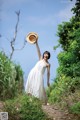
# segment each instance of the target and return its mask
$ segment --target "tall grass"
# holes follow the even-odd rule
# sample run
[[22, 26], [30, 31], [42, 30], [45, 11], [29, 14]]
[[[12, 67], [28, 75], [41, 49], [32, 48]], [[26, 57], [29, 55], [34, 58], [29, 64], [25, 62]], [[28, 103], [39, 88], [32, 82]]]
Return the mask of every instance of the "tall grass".
[[[58, 103], [63, 101], [64, 100], [65, 102], [64, 98], [69, 96], [70, 95], [74, 94], [78, 89], [80, 92], [80, 77], [77, 77], [73, 78], [62, 75], [62, 76], [59, 77], [47, 91], [48, 99], [49, 97], [49, 102], [55, 104], [53, 103]], [[77, 103], [79, 100], [78, 98]], [[75, 100], [77, 99], [76, 97]]]
[[0, 100], [4, 100], [7, 99], [12, 98], [17, 95], [17, 94], [22, 92], [23, 88], [22, 90], [23, 86], [23, 72], [20, 66], [21, 65], [17, 65], [10, 60], [5, 54], [6, 53], [0, 52]]
[[43, 111], [41, 106], [41, 102], [36, 98], [32, 96], [28, 96], [25, 94], [23, 95], [19, 95], [16, 99], [16, 96], [14, 99], [10, 100], [6, 100], [4, 108], [4, 111], [7, 111], [9, 116], [9, 120], [48, 120], [47, 117]]

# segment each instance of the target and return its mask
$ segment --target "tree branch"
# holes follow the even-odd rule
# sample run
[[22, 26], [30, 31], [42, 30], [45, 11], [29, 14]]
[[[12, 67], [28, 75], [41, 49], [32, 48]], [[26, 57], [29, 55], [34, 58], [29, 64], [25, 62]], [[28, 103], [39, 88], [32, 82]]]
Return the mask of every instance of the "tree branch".
[[14, 50], [14, 46], [17, 36], [18, 28], [19, 22], [20, 10], [17, 12], [15, 12], [17, 16], [17, 22], [15, 28], [14, 36], [10, 43], [11, 47], [12, 51], [11, 49], [10, 59], [12, 59], [13, 54], [15, 49]]

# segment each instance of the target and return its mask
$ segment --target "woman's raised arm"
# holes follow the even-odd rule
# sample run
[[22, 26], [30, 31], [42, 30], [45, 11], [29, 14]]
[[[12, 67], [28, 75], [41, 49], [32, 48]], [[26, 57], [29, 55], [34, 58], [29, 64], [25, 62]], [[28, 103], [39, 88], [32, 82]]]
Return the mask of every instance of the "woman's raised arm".
[[36, 40], [36, 44], [35, 42], [37, 50], [39, 59], [40, 60], [42, 56], [41, 55], [40, 49], [37, 41]]

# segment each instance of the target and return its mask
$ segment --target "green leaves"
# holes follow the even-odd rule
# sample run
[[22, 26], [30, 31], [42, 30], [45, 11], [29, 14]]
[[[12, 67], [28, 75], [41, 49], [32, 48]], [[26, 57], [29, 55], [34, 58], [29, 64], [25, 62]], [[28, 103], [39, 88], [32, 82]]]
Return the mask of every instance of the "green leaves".
[[[58, 103], [62, 101], [62, 98], [64, 98], [64, 96], [68, 96], [73, 93], [75, 93], [76, 90], [80, 90], [80, 78], [78, 77], [75, 78], [74, 76], [74, 78], [68, 77], [63, 74], [64, 75], [59, 76], [56, 83], [55, 81], [53, 84], [53, 89], [51, 88], [49, 99], [49, 102], [52, 103]], [[49, 94], [48, 91], [47, 93]]]
[[65, 119], [66, 119], [66, 115], [70, 116], [69, 119], [73, 119], [78, 120], [80, 119], [80, 86], [80, 0], [76, 0], [76, 3], [74, 8], [73, 9], [73, 10], [75, 14], [70, 20], [69, 22], [64, 22], [59, 25], [58, 26], [57, 36], [59, 37], [58, 44], [58, 45], [54, 47], [55, 51], [58, 47], [62, 48], [62, 51], [58, 54], [58, 58], [59, 66], [57, 70], [57, 74], [55, 79], [53, 83], [47, 91], [47, 95], [51, 104], [57, 105], [60, 109], [64, 110], [64, 114], [67, 111], [70, 113], [65, 115]]
[[[59, 53], [58, 57], [59, 63], [60, 66], [58, 67], [57, 71], [59, 75], [62, 74], [73, 77], [80, 76], [80, 71], [79, 73], [80, 69], [80, 65], [79, 56], [75, 56], [79, 53], [75, 53], [75, 51], [71, 52], [65, 52], [67, 51]], [[71, 48], [74, 49], [74, 48], [75, 47]]]
[[78, 102], [76, 103], [70, 107], [70, 110], [72, 113], [80, 115], [80, 102]]
[[26, 95], [28, 94], [23, 94], [25, 95], [20, 95], [16, 98], [12, 100], [9, 100], [5, 102], [4, 110], [8, 112], [9, 116], [9, 120], [46, 120], [47, 117], [46, 116], [42, 110], [42, 107], [40, 102], [37, 98], [29, 96]]
[[4, 54], [6, 53], [0, 52], [0, 99], [6, 100], [5, 99], [14, 97], [15, 95], [21, 92], [22, 92], [23, 82], [23, 74], [22, 70], [20, 66], [15, 64], [11, 61], [10, 62], [10, 58], [9, 60], [8, 57]]
[[76, 0], [75, 6], [76, 7], [72, 8], [72, 10], [75, 15], [75, 19], [76, 19], [80, 21], [80, 0]]
[[[58, 58], [59, 64], [60, 65], [57, 71], [59, 75], [60, 74], [65, 74], [65, 75], [73, 77], [74, 76], [80, 75], [79, 73], [80, 69], [80, 64], [79, 66], [80, 62], [79, 63], [80, 59], [80, 21], [76, 21], [75, 23], [75, 17], [72, 17], [70, 21], [68, 22], [64, 22], [58, 26], [58, 30], [57, 34], [59, 37], [59, 46], [57, 47], [61, 46], [63, 50], [60, 54], [59, 52]], [[58, 46], [54, 47], [54, 48], [58, 48], [56, 47]]]

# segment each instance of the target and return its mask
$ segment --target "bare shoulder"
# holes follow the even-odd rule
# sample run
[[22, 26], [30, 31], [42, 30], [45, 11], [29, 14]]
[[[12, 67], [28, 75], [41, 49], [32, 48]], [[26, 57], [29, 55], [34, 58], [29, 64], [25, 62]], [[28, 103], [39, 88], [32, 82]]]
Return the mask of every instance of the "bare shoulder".
[[49, 62], [47, 63], [47, 67], [51, 68], [49, 67], [51, 66]]

